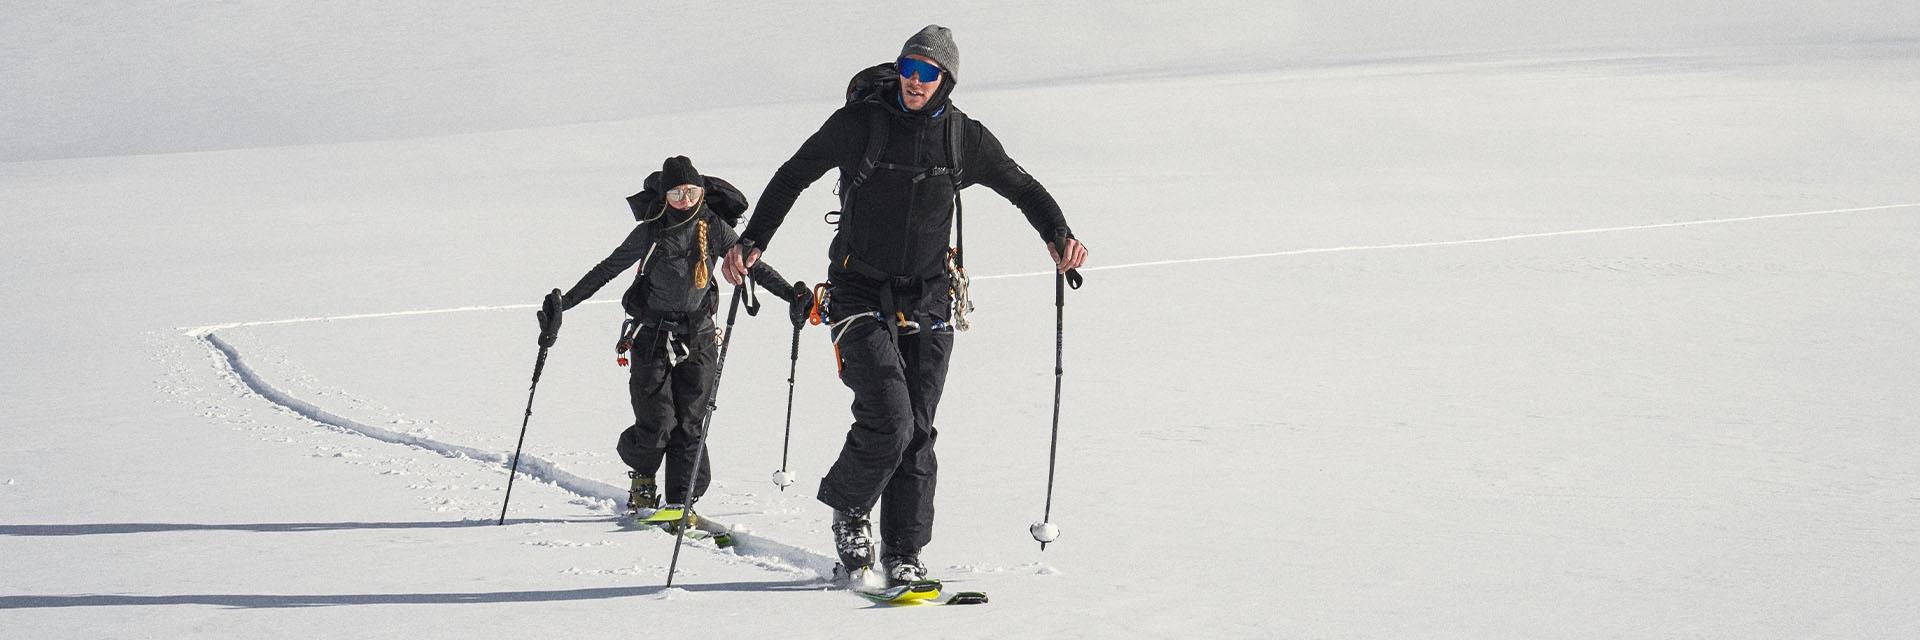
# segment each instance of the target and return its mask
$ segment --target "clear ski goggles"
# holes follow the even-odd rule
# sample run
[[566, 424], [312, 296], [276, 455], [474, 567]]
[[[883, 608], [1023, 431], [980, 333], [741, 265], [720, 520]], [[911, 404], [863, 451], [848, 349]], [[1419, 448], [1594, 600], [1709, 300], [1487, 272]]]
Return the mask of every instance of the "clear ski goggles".
[[940, 67], [934, 64], [913, 58], [903, 57], [896, 61], [896, 66], [900, 75], [904, 79], [913, 79], [917, 77], [918, 82], [927, 83], [934, 82], [940, 79], [942, 71]]
[[670, 189], [666, 192], [665, 197], [670, 204], [679, 204], [684, 203], [697, 202], [703, 193], [703, 189], [701, 187], [689, 185], [685, 185]]

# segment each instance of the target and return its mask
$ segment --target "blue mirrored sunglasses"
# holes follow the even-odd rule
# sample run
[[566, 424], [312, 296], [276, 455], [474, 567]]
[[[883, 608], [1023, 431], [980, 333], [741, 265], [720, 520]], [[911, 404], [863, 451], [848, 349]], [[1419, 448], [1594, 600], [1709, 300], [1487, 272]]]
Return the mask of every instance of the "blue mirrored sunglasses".
[[896, 60], [896, 65], [901, 77], [906, 79], [917, 78], [917, 82], [934, 82], [940, 78], [942, 70], [937, 65], [916, 59], [904, 57]]

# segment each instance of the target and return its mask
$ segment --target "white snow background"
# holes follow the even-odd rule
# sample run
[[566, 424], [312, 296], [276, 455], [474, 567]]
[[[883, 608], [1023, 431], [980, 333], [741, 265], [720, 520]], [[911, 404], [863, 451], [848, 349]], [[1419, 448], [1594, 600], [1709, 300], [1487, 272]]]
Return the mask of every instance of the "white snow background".
[[[80, 2], [11, 5], [0, 16], [0, 358], [0, 635], [25, 638], [706, 637], [1913, 638], [1920, 628], [1920, 116], [1920, 9], [1908, 2], [1438, 2], [809, 4]], [[1013, 208], [984, 189], [967, 192], [967, 242], [979, 311], [959, 341], [941, 417], [939, 527], [924, 560], [955, 589], [989, 591], [988, 606], [881, 608], [823, 586], [828, 510], [810, 498], [846, 431], [848, 401], [818, 327], [803, 336], [790, 467], [802, 481], [782, 493], [767, 478], [780, 464], [790, 329], [779, 310], [741, 321], [727, 363], [711, 440], [717, 481], [702, 510], [751, 531], [737, 552], [690, 545], [663, 591], [672, 538], [616, 525], [625, 479], [612, 443], [631, 417], [612, 345], [623, 278], [570, 315], [540, 381], [507, 526], [495, 526], [536, 349], [532, 306], [547, 289], [568, 286], [616, 245], [632, 222], [622, 200], [665, 156], [682, 153], [756, 197], [773, 171], [837, 105], [845, 79], [930, 22], [953, 27], [963, 56], [955, 99], [1055, 194], [1093, 255], [1084, 289], [1068, 294], [1055, 542], [1043, 552], [1026, 531], [1043, 510], [1052, 401], [1053, 294], [1043, 246]], [[831, 185], [824, 179], [802, 198], [766, 259], [794, 278], [821, 277]]]

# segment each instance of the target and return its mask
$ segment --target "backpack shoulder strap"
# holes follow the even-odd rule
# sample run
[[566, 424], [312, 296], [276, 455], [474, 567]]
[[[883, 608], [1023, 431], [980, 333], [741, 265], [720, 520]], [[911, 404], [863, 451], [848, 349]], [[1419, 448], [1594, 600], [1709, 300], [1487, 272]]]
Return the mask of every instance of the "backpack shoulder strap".
[[963, 206], [961, 198], [961, 189], [965, 185], [963, 169], [965, 133], [967, 122], [965, 114], [956, 108], [949, 106], [950, 112], [947, 116], [947, 127], [950, 169], [949, 177], [953, 181], [954, 195], [954, 245], [951, 257], [954, 264], [954, 268], [964, 273], [964, 230]]
[[968, 119], [964, 112], [949, 106], [950, 112], [947, 116], [947, 127], [950, 170], [949, 176], [953, 180], [956, 191], [964, 184], [964, 148]]
[[843, 198], [862, 185], [879, 165], [879, 158], [887, 141], [888, 133], [885, 113], [878, 109], [869, 109], [869, 123], [867, 139], [860, 163], [855, 174], [842, 191]]

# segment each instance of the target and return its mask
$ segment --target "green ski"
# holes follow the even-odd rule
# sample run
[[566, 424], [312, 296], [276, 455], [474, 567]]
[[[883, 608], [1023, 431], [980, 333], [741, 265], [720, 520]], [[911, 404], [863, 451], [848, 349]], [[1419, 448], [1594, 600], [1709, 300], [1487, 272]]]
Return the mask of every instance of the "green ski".
[[943, 598], [943, 583], [936, 579], [924, 579], [882, 587], [869, 586], [870, 569], [862, 569], [858, 575], [848, 575], [843, 567], [835, 565], [836, 582], [850, 591], [876, 604], [894, 606], [919, 605], [967, 605], [988, 603], [988, 598], [985, 593], [972, 591], [954, 593]]
[[895, 605], [916, 604], [936, 599], [941, 595], [942, 583], [937, 580], [918, 580], [913, 582], [877, 589], [861, 586], [853, 586], [852, 591], [876, 603]]
[[650, 512], [642, 511], [634, 514], [632, 520], [635, 526], [658, 529], [670, 533], [676, 532], [680, 527], [683, 519], [689, 520], [691, 526], [680, 535], [693, 540], [712, 540], [716, 546], [723, 549], [732, 547], [735, 543], [731, 527], [704, 517], [696, 513], [689, 515], [681, 505], [668, 505]]

